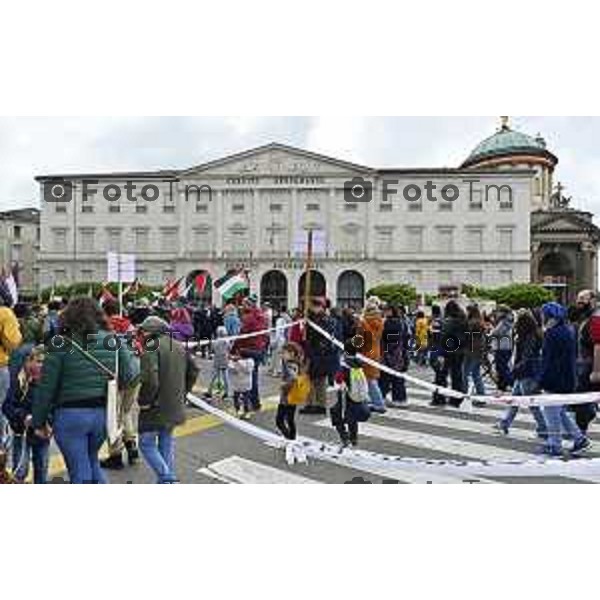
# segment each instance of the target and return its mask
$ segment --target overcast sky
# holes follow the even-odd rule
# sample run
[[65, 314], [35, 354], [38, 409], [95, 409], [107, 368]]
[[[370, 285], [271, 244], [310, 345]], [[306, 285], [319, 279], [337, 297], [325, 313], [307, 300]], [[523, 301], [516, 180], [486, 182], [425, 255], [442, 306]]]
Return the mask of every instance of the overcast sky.
[[[39, 192], [33, 180], [34, 176], [40, 174], [141, 170], [188, 167], [238, 151], [274, 141], [288, 144], [374, 167], [457, 167], [480, 141], [493, 133], [499, 127], [499, 117], [136, 117], [61, 118], [53, 117], [2, 117], [0, 121], [0, 209], [39, 205]], [[559, 157], [557, 178], [565, 184], [577, 207], [597, 212], [600, 208], [600, 117], [511, 117], [511, 127], [532, 135], [540, 133], [547, 139], [549, 149]]]

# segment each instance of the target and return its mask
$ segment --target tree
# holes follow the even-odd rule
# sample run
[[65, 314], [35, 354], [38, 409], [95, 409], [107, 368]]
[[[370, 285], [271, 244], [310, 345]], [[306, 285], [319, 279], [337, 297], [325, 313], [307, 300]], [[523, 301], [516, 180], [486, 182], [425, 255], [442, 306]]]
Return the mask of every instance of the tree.
[[554, 294], [549, 290], [537, 284], [518, 283], [496, 288], [484, 288], [476, 286], [464, 285], [461, 292], [470, 298], [492, 300], [500, 304], [505, 305], [513, 309], [528, 308], [535, 308], [554, 300]]
[[415, 288], [407, 284], [386, 284], [377, 286], [368, 291], [367, 296], [376, 296], [389, 305], [402, 306], [415, 305], [417, 298], [417, 293]]

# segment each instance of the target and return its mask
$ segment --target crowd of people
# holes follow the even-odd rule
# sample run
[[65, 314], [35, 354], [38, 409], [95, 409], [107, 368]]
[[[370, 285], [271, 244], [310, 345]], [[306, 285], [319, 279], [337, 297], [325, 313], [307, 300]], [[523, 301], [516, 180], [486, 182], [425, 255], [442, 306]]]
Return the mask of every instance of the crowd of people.
[[[446, 397], [441, 388], [432, 394], [432, 407], [459, 408], [467, 395], [474, 397], [474, 404], [484, 404], [492, 381], [493, 393], [519, 395], [584, 393], [597, 390], [600, 383], [600, 321], [594, 292], [579, 293], [576, 306], [568, 308], [553, 301], [535, 309], [514, 311], [502, 305], [486, 315], [478, 306], [453, 299], [427, 310], [408, 311], [404, 306], [386, 304], [372, 296], [361, 309], [332, 307], [326, 298], [313, 298], [306, 313], [262, 305], [252, 295], [218, 308], [184, 300], [127, 302], [123, 307], [110, 300], [101, 305], [91, 297], [77, 297], [67, 301], [53, 299], [46, 305], [13, 304], [10, 292], [0, 284], [0, 479], [25, 483], [31, 471], [34, 483], [47, 483], [52, 439], [63, 457], [71, 483], [106, 483], [105, 470], [120, 470], [144, 460], [160, 483], [177, 483], [173, 430], [185, 421], [188, 393], [197, 385], [200, 361], [211, 361], [211, 371], [204, 384], [206, 400], [228, 404], [240, 419], [248, 419], [262, 408], [260, 371], [280, 380], [275, 426], [288, 441], [298, 436], [297, 415], [329, 415], [344, 447], [359, 444], [359, 423], [408, 403], [407, 389], [402, 375], [412, 368], [421, 379], [432, 379], [436, 386], [460, 392]], [[561, 457], [564, 438], [571, 440], [570, 455], [578, 457], [590, 448], [588, 430], [598, 411], [595, 403], [531, 408], [543, 454]], [[118, 383], [118, 436], [107, 441], [107, 405], [111, 380]], [[511, 406], [495, 426], [497, 434], [508, 435], [519, 408]], [[106, 443], [109, 455], [100, 461], [100, 449]]]

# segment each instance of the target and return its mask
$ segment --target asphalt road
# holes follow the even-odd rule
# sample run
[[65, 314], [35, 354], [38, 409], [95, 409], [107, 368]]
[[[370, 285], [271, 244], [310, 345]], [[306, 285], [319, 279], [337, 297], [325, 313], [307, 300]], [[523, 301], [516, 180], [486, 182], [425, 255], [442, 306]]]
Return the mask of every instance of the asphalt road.
[[[311, 461], [305, 465], [287, 466], [283, 451], [274, 449], [196, 409], [189, 409], [189, 422], [177, 432], [177, 469], [182, 483], [192, 484], [233, 483], [244, 484], [267, 483], [295, 483], [302, 484], [321, 483], [340, 484], [352, 482], [389, 483], [461, 483], [464, 479], [426, 472], [408, 473], [399, 481], [384, 470], [364, 471], [319, 461]], [[409, 406], [389, 410], [385, 416], [373, 416], [369, 423], [361, 425], [360, 448], [395, 456], [428, 459], [526, 460], [534, 457], [539, 444], [534, 438], [533, 420], [526, 410], [519, 413], [510, 437], [498, 436], [491, 427], [502, 410], [495, 407], [455, 409], [432, 408], [428, 406], [429, 394], [417, 389], [409, 389]], [[264, 410], [252, 418], [253, 424], [275, 431], [274, 416], [279, 381], [264, 373], [260, 376]], [[299, 435], [338, 444], [338, 438], [326, 416], [298, 416]], [[496, 483], [581, 483], [600, 482], [600, 475], [586, 480], [563, 477], [491, 478], [466, 477], [467, 482]], [[108, 475], [112, 483], [153, 483], [154, 478], [144, 464]], [[594, 423], [591, 436], [597, 445], [585, 458], [600, 458], [600, 427]], [[201, 361], [201, 380], [206, 386], [210, 365], [207, 361]], [[60, 460], [56, 455], [53, 459], [52, 471], [55, 476], [61, 471]], [[423, 378], [430, 378], [430, 370], [415, 369], [414, 374]], [[220, 406], [229, 411], [230, 404], [225, 400]]]

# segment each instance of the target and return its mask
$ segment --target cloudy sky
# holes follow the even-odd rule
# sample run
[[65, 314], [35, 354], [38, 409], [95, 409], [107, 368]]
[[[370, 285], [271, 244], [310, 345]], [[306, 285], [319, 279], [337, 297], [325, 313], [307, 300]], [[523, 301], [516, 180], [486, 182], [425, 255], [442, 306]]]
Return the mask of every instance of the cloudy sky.
[[[32, 178], [39, 174], [140, 170], [189, 167], [202, 162], [273, 141], [281, 142], [370, 166], [427, 167], [458, 166], [478, 142], [493, 133], [499, 124], [499, 117], [157, 117], [75, 117], [2, 117], [0, 121], [0, 209], [38, 205], [39, 192]], [[600, 117], [511, 117], [512, 127], [535, 136], [539, 131], [546, 139], [549, 147], [560, 159], [557, 176], [567, 187], [567, 194], [574, 197], [576, 207], [600, 213]]]

